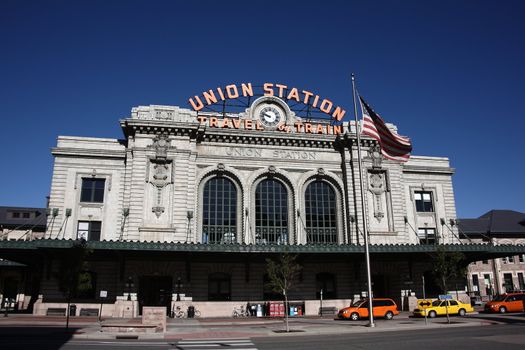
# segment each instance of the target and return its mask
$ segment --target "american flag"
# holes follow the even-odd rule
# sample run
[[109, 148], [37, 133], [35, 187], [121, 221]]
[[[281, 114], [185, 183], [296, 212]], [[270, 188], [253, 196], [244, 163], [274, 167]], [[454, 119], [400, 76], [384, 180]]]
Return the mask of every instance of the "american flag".
[[379, 142], [383, 156], [388, 159], [398, 161], [404, 162], [408, 161], [412, 147], [410, 139], [399, 135], [391, 130], [387, 127], [384, 120], [376, 113], [372, 109], [364, 100], [360, 95], [361, 108], [363, 114], [362, 133], [371, 136]]

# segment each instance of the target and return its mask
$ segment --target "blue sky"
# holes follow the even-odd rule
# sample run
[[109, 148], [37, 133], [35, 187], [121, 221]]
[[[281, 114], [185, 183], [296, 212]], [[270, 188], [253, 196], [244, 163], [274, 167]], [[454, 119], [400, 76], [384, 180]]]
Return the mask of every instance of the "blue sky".
[[49, 149], [55, 146], [57, 135], [121, 138], [118, 119], [128, 116], [133, 105], [166, 104], [188, 107], [188, 98], [209, 88], [243, 82], [278, 82], [316, 92], [352, 111], [350, 73], [355, 72], [360, 92], [383, 118], [398, 125], [400, 133], [412, 137], [415, 155], [448, 156], [457, 172], [453, 177], [458, 217], [476, 217], [491, 209], [510, 209], [525, 212], [524, 114], [521, 105], [524, 99], [525, 63], [525, 2], [521, 1], [239, 1], [44, 1], [2, 0], [0, 4], [0, 66], [1, 138], [0, 205], [45, 207], [45, 197], [49, 194], [53, 162]]

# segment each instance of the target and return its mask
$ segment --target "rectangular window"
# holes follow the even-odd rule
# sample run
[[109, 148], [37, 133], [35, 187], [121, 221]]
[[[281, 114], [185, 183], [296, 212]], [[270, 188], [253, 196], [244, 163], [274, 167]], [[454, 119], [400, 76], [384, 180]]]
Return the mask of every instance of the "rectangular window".
[[505, 291], [505, 292], [509, 292], [513, 290], [514, 290], [512, 275], [511, 273], [504, 273], [504, 280], [503, 284]]
[[419, 242], [421, 244], [434, 244], [436, 243], [436, 239], [435, 228], [418, 228], [418, 232]]
[[77, 231], [77, 239], [84, 239], [88, 241], [100, 241], [101, 227], [101, 221], [79, 221]]
[[13, 212], [12, 214], [12, 218], [20, 218], [20, 212]]
[[479, 292], [479, 282], [478, 275], [474, 274], [473, 276], [472, 274], [472, 279], [473, 291], [477, 293]]
[[80, 201], [84, 202], [103, 203], [104, 197], [105, 179], [90, 178], [82, 178], [82, 183], [81, 196]]
[[519, 289], [521, 290], [525, 290], [525, 282], [523, 272], [522, 274], [521, 272], [517, 274], [518, 278]]
[[512, 256], [508, 257], [509, 264], [510, 263], [512, 263], [513, 265], [514, 261], [514, 256]]
[[417, 191], [414, 193], [414, 197], [416, 206], [416, 211], [419, 212], [433, 212], [432, 192], [428, 191]]
[[484, 280], [485, 290], [485, 294], [488, 296], [493, 294], [491, 279], [491, 278], [490, 274], [484, 274]]
[[520, 263], [524, 263], [525, 261], [525, 255], [521, 254], [520, 256], [519, 254], [519, 261]]

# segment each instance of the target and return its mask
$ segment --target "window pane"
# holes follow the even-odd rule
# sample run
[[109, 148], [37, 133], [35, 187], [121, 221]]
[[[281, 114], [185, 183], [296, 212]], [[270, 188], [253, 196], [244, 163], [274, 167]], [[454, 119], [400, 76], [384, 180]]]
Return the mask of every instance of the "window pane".
[[105, 179], [83, 178], [82, 181], [81, 195], [80, 202], [89, 202], [102, 203], [104, 198]]
[[237, 229], [236, 225], [237, 211], [237, 191], [234, 185], [229, 179], [221, 177], [222, 178], [212, 178], [206, 184], [204, 188], [203, 205], [203, 242], [216, 243], [237, 243], [236, 235]]
[[416, 209], [417, 212], [433, 212], [433, 208], [432, 193], [428, 191], [419, 191], [414, 193], [414, 197]]
[[286, 234], [288, 225], [288, 206], [287, 204], [288, 194], [283, 184], [276, 180], [272, 179], [267, 179], [259, 183], [256, 190], [256, 243], [274, 243], [283, 244], [287, 243], [288, 238]]
[[325, 182], [317, 180], [309, 184], [305, 193], [305, 210], [307, 214], [305, 223], [307, 232], [307, 239], [308, 243], [337, 243], [336, 209], [335, 192], [331, 186]]

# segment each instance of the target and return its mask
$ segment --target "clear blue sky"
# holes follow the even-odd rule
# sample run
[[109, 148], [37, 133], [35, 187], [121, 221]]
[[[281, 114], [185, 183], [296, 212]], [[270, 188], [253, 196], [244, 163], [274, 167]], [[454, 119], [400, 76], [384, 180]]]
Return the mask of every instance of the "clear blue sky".
[[458, 217], [476, 217], [491, 209], [510, 209], [525, 212], [524, 112], [522, 106], [525, 96], [525, 44], [525, 1], [284, 1], [44, 1], [2, 0], [0, 4], [0, 94], [1, 138], [0, 205], [45, 207], [45, 197], [49, 194], [53, 162], [49, 149], [55, 146], [57, 135], [121, 138], [118, 119], [127, 116], [134, 105], [167, 104], [188, 107], [188, 98], [209, 88], [243, 82], [279, 82], [317, 92], [352, 111], [350, 72], [356, 73], [360, 92], [385, 119], [398, 125], [400, 133], [412, 137], [415, 155], [448, 156], [457, 172], [453, 177]]

